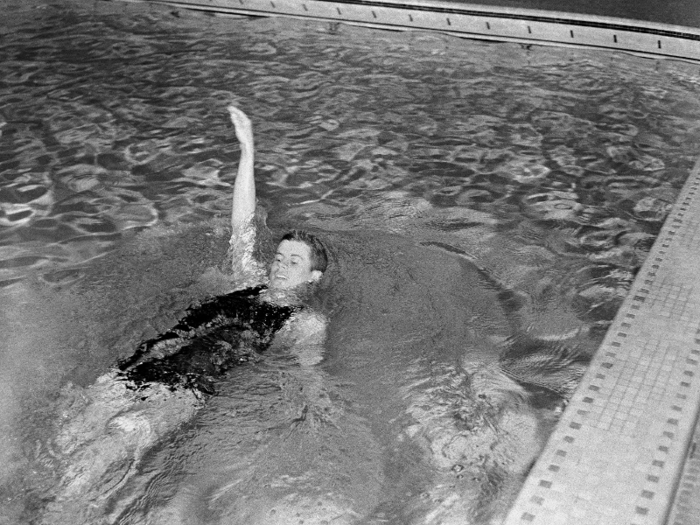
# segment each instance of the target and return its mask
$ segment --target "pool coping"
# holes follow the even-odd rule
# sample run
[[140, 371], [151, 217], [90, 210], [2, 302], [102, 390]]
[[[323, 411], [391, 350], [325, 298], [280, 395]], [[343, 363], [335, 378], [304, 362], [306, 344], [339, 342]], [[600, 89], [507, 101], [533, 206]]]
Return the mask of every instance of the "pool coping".
[[530, 44], [593, 48], [633, 53], [642, 56], [663, 57], [700, 63], [700, 29], [689, 27], [594, 15], [588, 15], [520, 8], [507, 8], [474, 4], [458, 1], [420, 0], [157, 0], [122, 0], [127, 2], [154, 3], [222, 14], [242, 14], [262, 16], [281, 16], [340, 22], [384, 29], [437, 31], [455, 36]]

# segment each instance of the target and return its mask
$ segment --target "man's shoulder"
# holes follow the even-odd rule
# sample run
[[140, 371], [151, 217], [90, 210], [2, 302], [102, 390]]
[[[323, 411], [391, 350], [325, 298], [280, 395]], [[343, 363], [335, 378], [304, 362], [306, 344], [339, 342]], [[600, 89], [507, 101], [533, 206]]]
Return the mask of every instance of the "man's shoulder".
[[328, 321], [325, 316], [309, 308], [305, 308], [298, 311], [294, 314], [290, 323], [290, 335], [292, 342], [292, 352], [296, 354], [300, 364], [304, 366], [310, 366], [320, 363], [323, 357], [323, 347], [326, 337], [326, 328]]

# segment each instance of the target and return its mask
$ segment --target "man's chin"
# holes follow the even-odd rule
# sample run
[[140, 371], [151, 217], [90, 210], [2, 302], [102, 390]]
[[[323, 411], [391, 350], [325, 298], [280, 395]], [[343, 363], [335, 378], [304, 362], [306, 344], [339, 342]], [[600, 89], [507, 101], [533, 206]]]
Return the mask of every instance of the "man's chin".
[[269, 288], [277, 290], [284, 290], [293, 288], [293, 286], [287, 279], [281, 278], [272, 278], [269, 284]]
[[272, 290], [285, 291], [298, 290], [305, 282], [295, 283], [286, 279], [275, 279], [271, 279], [267, 287]]

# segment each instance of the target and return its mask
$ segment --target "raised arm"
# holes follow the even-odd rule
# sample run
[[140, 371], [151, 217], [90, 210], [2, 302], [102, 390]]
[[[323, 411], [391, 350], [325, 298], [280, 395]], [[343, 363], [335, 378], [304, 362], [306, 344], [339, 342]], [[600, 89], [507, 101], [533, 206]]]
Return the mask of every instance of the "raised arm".
[[240, 144], [241, 154], [233, 192], [231, 221], [233, 232], [238, 231], [250, 223], [254, 217], [256, 202], [254, 171], [254, 145], [252, 125], [246, 114], [235, 106], [231, 105], [227, 108], [235, 128], [235, 132]]
[[235, 127], [235, 132], [240, 144], [241, 154], [233, 191], [231, 223], [232, 229], [229, 250], [232, 266], [232, 272], [237, 281], [237, 286], [244, 287], [256, 285], [263, 281], [267, 272], [265, 266], [255, 259], [254, 250], [257, 235], [255, 215], [256, 209], [256, 198], [254, 174], [254, 146], [252, 125], [248, 117], [237, 107], [230, 105], [228, 109], [232, 121]]

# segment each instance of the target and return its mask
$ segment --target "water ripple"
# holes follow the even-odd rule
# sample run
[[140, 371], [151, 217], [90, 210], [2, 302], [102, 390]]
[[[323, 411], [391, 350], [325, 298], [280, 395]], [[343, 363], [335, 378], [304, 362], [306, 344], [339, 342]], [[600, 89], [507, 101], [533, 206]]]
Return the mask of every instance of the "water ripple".
[[529, 332], [555, 337], [554, 324], [566, 332], [574, 326], [604, 327], [611, 320], [700, 151], [700, 81], [696, 71], [680, 63], [657, 68], [652, 60], [580, 50], [532, 48], [458, 40], [435, 34], [385, 32], [313, 22], [216, 18], [200, 15], [174, 16], [169, 8], [101, 3], [66, 3], [0, 23], [0, 288], [11, 291], [26, 276], [37, 275], [46, 285], [65, 286], [81, 280], [86, 264], [118, 246], [129, 232], [194, 224], [224, 224], [229, 214], [231, 186], [239, 151], [224, 107], [233, 101], [249, 113], [255, 126], [259, 198], [279, 223], [295, 221], [330, 231], [390, 231], [477, 261], [526, 297], [524, 311]]

